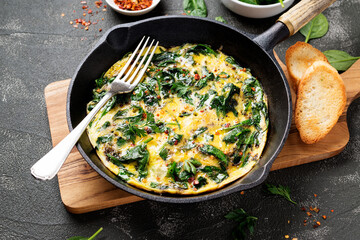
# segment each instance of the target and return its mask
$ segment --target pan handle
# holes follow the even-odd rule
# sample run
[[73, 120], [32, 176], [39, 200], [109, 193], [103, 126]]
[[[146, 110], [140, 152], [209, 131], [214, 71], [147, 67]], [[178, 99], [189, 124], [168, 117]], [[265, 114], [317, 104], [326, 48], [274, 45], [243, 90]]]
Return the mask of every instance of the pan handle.
[[288, 37], [294, 35], [298, 31], [312, 19], [332, 4], [335, 0], [302, 0], [288, 11], [281, 16], [273, 26], [263, 33], [255, 38], [254, 40], [267, 51], [271, 51], [275, 45]]
[[319, 14], [337, 0], [302, 0], [292, 8], [288, 11], [282, 15], [280, 17], [277, 21], [285, 24], [289, 30], [290, 34], [288, 35], [291, 36], [301, 29], [305, 25], [314, 17]]

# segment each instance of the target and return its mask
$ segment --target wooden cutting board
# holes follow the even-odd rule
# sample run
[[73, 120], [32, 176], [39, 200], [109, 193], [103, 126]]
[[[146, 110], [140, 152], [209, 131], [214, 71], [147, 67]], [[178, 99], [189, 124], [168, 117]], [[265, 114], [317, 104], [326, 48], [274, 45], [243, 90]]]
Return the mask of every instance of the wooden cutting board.
[[[93, 170], [82, 157], [75, 146], [58, 174], [58, 179], [61, 197], [66, 209], [70, 212], [78, 214], [102, 209], [133, 202], [139, 201], [143, 199], [123, 191], [114, 186], [108, 182]], [[294, 166], [324, 159], [331, 157], [341, 152], [344, 148], [349, 140], [349, 134], [346, 119], [346, 112], [350, 103], [360, 95], [360, 59], [347, 71], [341, 75], [345, 83], [347, 94], [347, 104], [346, 109], [333, 129], [324, 139], [317, 143], [312, 145], [306, 145], [300, 139], [299, 134], [293, 122], [291, 128], [289, 136], [283, 149], [278, 157], [274, 162], [271, 170], [275, 170]], [[53, 146], [62, 140], [69, 132], [66, 119], [66, 101], [68, 86], [71, 79], [50, 83], [45, 89], [45, 97]], [[286, 67], [279, 61], [279, 62], [288, 78]]]

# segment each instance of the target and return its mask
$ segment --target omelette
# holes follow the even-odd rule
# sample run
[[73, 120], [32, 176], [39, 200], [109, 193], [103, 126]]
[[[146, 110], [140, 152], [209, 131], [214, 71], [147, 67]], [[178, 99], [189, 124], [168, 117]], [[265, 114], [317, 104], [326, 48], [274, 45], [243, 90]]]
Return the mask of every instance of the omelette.
[[[269, 121], [268, 117], [267, 98], [259, 81], [251, 75], [250, 70], [241, 66], [234, 58], [203, 44], [186, 44], [168, 49], [162, 47], [158, 47], [143, 79], [131, 93], [116, 95], [110, 99], [94, 118], [87, 128], [89, 138], [103, 164], [122, 180], [136, 187], [154, 192], [187, 195], [197, 194], [218, 189], [248, 173], [258, 162], [266, 142]], [[91, 110], [99, 101], [131, 55], [128, 53], [99, 78], [95, 80], [95, 87], [93, 91], [93, 100], [88, 103], [87, 112]]]

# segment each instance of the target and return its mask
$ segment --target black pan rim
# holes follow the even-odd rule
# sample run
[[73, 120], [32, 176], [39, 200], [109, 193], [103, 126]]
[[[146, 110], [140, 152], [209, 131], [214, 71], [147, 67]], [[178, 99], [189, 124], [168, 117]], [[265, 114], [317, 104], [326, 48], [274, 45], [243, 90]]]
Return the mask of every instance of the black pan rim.
[[[233, 188], [227, 189], [226, 187], [234, 183], [234, 182], [228, 184], [222, 188], [209, 192], [197, 195], [166, 195], [166, 196], [156, 193], [139, 189], [126, 184], [121, 184], [113, 179], [100, 169], [96, 165], [90, 158], [79, 143], [77, 143], [77, 147], [80, 153], [91, 167], [99, 174], [108, 181], [120, 189], [143, 198], [160, 202], [175, 203], [192, 203], [204, 201], [217, 198], [236, 192], [248, 189], [256, 186], [262, 183], [268, 175], [272, 164], [280, 152], [286, 141], [291, 126], [292, 110], [290, 88], [283, 72], [278, 63], [274, 59], [272, 52], [264, 50], [259, 44], [249, 37], [249, 34], [243, 32], [231, 26], [214, 20], [204, 18], [188, 16], [180, 16], [176, 15], [174, 16], [165, 16], [150, 18], [135, 22], [117, 25], [108, 30], [98, 41], [91, 51], [86, 55], [77, 68], [73, 77], [70, 82], [67, 97], [66, 110], [68, 126], [70, 131], [74, 128], [72, 124], [70, 112], [70, 101], [73, 88], [77, 74], [86, 60], [105, 40], [110, 33], [116, 29], [121, 28], [131, 28], [131, 27], [145, 22], [154, 21], [165, 19], [194, 19], [206, 22], [211, 22], [217, 24], [222, 25], [231, 30], [239, 33], [258, 45], [261, 50], [271, 59], [282, 77], [284, 84], [288, 101], [288, 118], [285, 133], [275, 151], [265, 165], [261, 167], [262, 169], [261, 177], [254, 181], [248, 184], [243, 184]], [[254, 167], [248, 174], [254, 171], [259, 171], [259, 168]]]

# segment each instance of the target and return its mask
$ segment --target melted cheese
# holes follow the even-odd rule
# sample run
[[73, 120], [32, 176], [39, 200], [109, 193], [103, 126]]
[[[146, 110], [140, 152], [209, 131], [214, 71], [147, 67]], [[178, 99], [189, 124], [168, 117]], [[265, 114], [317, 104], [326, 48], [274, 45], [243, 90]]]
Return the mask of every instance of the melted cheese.
[[[172, 93], [166, 98], [161, 95], [158, 82], [154, 91], [160, 96], [157, 104], [153, 106], [146, 105], [143, 100], [137, 101], [133, 100], [126, 104], [115, 104], [108, 112], [104, 114], [105, 107], [98, 113], [87, 129], [90, 140], [103, 164], [117, 176], [123, 168], [134, 175], [128, 177], [128, 183], [140, 188], [160, 193], [165, 192], [175, 194], [196, 194], [217, 189], [243, 176], [251, 170], [257, 162], [265, 145], [267, 133], [266, 112], [261, 114], [261, 118], [257, 129], [252, 125], [246, 127], [251, 133], [257, 131], [257, 137], [258, 143], [250, 147], [243, 153], [248, 155], [247, 161], [241, 164], [231, 162], [226, 166], [221, 166], [221, 161], [212, 155], [205, 154], [199, 150], [205, 143], [222, 151], [230, 160], [235, 151], [239, 151], [236, 143], [225, 143], [224, 138], [230, 131], [225, 127], [233, 126], [251, 118], [251, 111], [244, 109], [248, 100], [243, 94], [244, 80], [252, 78], [250, 72], [242, 68], [229, 63], [225, 60], [229, 57], [219, 51], [217, 55], [211, 54], [200, 54], [188, 53], [186, 52], [195, 45], [187, 45], [166, 50], [168, 52], [175, 52], [180, 55], [176, 59], [176, 63], [171, 63], [163, 67], [150, 66], [149, 69], [156, 68], [165, 71], [174, 67], [190, 71], [187, 77], [194, 79], [201, 78], [205, 65], [209, 73], [213, 73], [216, 79], [208, 81], [206, 86], [199, 90], [193, 87], [190, 95], [192, 102], [180, 97], [176, 93]], [[120, 110], [128, 110], [127, 116], [134, 116], [138, 114], [137, 110], [131, 107], [132, 104], [139, 106], [147, 112], [153, 113], [156, 122], [164, 122], [171, 132], [150, 133], [145, 136], [136, 136], [134, 143], [130, 140], [120, 147], [116, 144], [117, 139], [124, 138], [124, 132], [118, 127], [129, 122], [113, 118]], [[227, 83], [231, 83], [240, 89], [240, 93], [236, 93], [232, 98], [237, 102], [233, 106], [238, 113], [238, 117], [231, 111], [224, 115], [217, 113], [216, 109], [211, 109], [210, 105], [216, 94], [210, 94], [203, 107], [197, 108], [201, 100], [197, 96], [206, 94], [210, 91], [216, 91], [217, 95], [225, 94], [221, 91]], [[146, 177], [140, 176], [137, 169], [139, 164], [135, 161], [129, 163], [123, 162], [120, 167], [112, 162], [108, 155], [114, 153], [118, 159], [124, 156], [129, 149], [140, 145], [149, 138], [153, 139], [145, 145], [149, 154]], [[174, 161], [178, 168], [184, 171], [184, 160], [195, 159], [201, 162], [201, 166], [196, 167], [196, 174], [191, 176], [187, 181], [180, 181], [169, 174], [169, 168]], [[209, 174], [202, 170], [207, 166], [214, 166], [218, 168], [225, 168], [228, 176], [220, 182], [213, 180]], [[106, 73], [104, 77], [110, 79], [117, 75], [126, 62], [127, 56], [113, 65]], [[175, 133], [183, 135], [181, 140], [172, 145], [168, 143], [170, 135]], [[206, 131], [194, 139], [192, 138], [196, 130], [202, 127], [207, 127]], [[206, 178], [207, 184], [198, 188], [194, 185], [199, 184], [199, 177]], [[168, 149], [168, 155], [165, 160], [160, 157], [159, 153], [164, 148]], [[184, 146], [190, 142], [197, 146], [189, 150], [184, 150]], [[150, 71], [149, 76], [145, 78], [144, 82], [148, 81], [157, 73]], [[98, 139], [107, 135], [110, 140], [103, 143]], [[106, 90], [106, 85], [95, 90], [99, 92]], [[158, 54], [166, 49], [160, 47], [156, 50]], [[266, 104], [266, 96], [261, 93], [262, 100]], [[146, 126], [139, 124], [139, 128], [146, 129]], [[187, 116], [180, 116], [185, 113], [191, 114]], [[88, 105], [95, 105], [93, 101]]]

